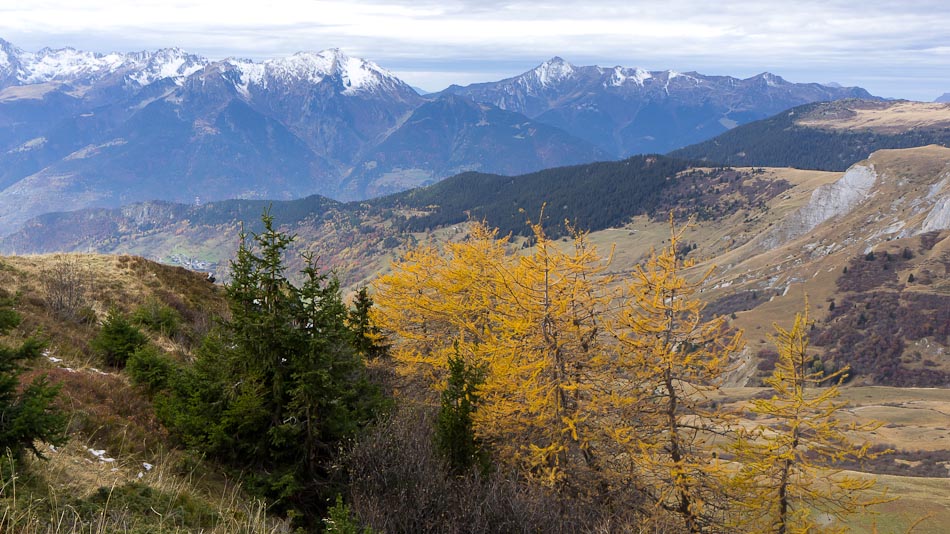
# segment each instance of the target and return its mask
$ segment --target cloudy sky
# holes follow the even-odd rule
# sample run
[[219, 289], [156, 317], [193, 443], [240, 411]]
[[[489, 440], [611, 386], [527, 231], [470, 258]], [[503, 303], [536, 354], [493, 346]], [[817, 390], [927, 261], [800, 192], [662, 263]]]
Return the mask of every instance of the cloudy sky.
[[213, 59], [235, 56], [258, 60], [309, 50], [339, 47], [351, 55], [373, 60], [413, 85], [435, 91], [450, 84], [502, 79], [524, 71], [557, 54], [577, 65], [626, 66], [748, 77], [767, 70], [795, 82], [831, 82], [864, 87], [876, 95], [930, 101], [950, 89], [950, 2], [943, 0], [857, 0], [732, 1], [684, 0], [607, 0], [530, 2], [498, 0], [360, 0], [338, 1], [286, 0], [135, 0], [0, 0], [0, 37], [28, 51], [68, 46], [99, 52], [140, 50], [176, 46]]

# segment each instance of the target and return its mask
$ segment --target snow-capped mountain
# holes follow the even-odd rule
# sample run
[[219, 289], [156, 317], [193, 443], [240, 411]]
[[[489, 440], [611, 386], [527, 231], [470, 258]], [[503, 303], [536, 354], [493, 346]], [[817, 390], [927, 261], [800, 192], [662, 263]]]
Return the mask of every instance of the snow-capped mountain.
[[387, 70], [370, 61], [348, 56], [338, 48], [315, 53], [301, 52], [288, 57], [257, 62], [230, 59], [208, 67], [220, 69], [222, 77], [228, 80], [240, 96], [261, 112], [277, 118], [305, 141], [318, 154], [345, 169], [354, 163], [368, 146], [379, 142], [424, 101], [411, 87]]
[[249, 60], [229, 59], [224, 62], [235, 67], [240, 73], [240, 86], [246, 91], [252, 84], [265, 89], [270, 85], [303, 82], [314, 84], [320, 83], [329, 78], [338, 80], [343, 87], [343, 93], [349, 95], [382, 90], [401, 90], [404, 83], [393, 74], [373, 62], [348, 56], [338, 48], [315, 52], [299, 52], [289, 57], [266, 60], [258, 64]]
[[795, 104], [845, 96], [868, 96], [863, 90], [792, 84], [768, 73], [745, 80], [629, 68], [578, 67], [556, 57], [519, 76], [496, 82], [447, 89], [456, 96], [446, 99], [437, 94], [423, 97], [392, 73], [374, 63], [333, 49], [259, 61], [231, 58], [215, 61], [175, 48], [129, 53], [95, 53], [66, 48], [28, 52], [0, 39], [0, 234], [10, 232], [29, 217], [53, 210], [116, 206], [143, 200], [206, 201], [228, 198], [294, 198], [317, 193], [345, 201], [439, 180], [459, 170], [478, 169], [493, 172], [528, 172], [552, 165], [579, 163], [637, 152], [659, 152], [711, 137], [734, 125], [766, 116]]
[[874, 98], [863, 89], [834, 87], [813, 83], [796, 85], [768, 72], [745, 79], [723, 76], [705, 76], [694, 72], [658, 71], [624, 67], [574, 66], [559, 57], [555, 57], [520, 75], [495, 82], [450, 87], [443, 92], [467, 96], [566, 130], [617, 156], [654, 152], [661, 153], [715, 136], [735, 126], [770, 116], [785, 109], [810, 102], [846, 98]]
[[116, 53], [104, 54], [80, 51], [73, 48], [52, 49], [46, 48], [34, 53], [21, 50], [0, 38], [0, 88], [13, 85], [21, 86], [50, 83], [59, 84], [70, 84], [78, 87], [89, 86], [107, 79], [112, 82], [134, 83], [141, 88], [161, 79], [168, 78], [180, 83], [188, 76], [199, 70], [209, 63], [207, 59], [187, 53], [179, 48], [160, 49], [154, 52]]
[[[339, 49], [303, 53], [259, 62], [232, 58], [214, 61], [173, 48], [151, 52], [98, 54], [69, 49], [27, 52], [0, 40], [0, 234], [11, 231], [28, 218], [48, 211], [119, 205], [137, 200], [210, 201], [227, 198], [294, 198], [315, 193], [346, 199], [366, 197], [371, 179], [350, 173], [371, 153], [383, 164], [392, 157], [376, 151], [425, 100], [396, 76], [371, 61], [349, 56]], [[450, 154], [435, 148], [432, 161], [414, 162], [432, 180], [444, 179], [453, 168], [509, 168], [536, 170], [557, 159], [534, 152], [551, 149], [545, 143], [525, 142], [505, 132], [488, 129], [500, 138], [481, 141], [480, 146], [450, 145]], [[550, 139], [559, 139], [558, 158], [576, 163], [606, 156], [565, 133], [548, 126]], [[493, 166], [480, 148], [487, 145], [520, 160]], [[432, 116], [452, 133], [457, 118]], [[525, 117], [514, 114], [505, 121], [513, 124], [530, 122]], [[519, 145], [516, 151], [503, 150], [508, 145]], [[441, 163], [452, 158], [454, 167]]]

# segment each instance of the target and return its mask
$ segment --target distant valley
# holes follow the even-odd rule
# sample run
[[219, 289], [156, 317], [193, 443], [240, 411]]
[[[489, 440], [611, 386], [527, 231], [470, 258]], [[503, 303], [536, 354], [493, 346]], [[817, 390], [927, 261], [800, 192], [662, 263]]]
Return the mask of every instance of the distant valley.
[[[611, 271], [627, 273], [668, 233], [665, 220], [671, 211], [678, 220], [696, 218], [683, 252], [700, 261], [698, 269], [717, 266], [704, 294], [709, 313], [729, 316], [746, 331], [748, 352], [733, 379], [737, 385], [757, 383], [760, 344], [774, 320], [792, 315], [808, 294], [817, 323], [815, 342], [829, 351], [829, 361], [851, 362], [861, 382], [903, 386], [950, 386], [950, 364], [943, 312], [950, 307], [945, 295], [950, 221], [945, 200], [950, 193], [950, 148], [935, 143], [943, 133], [946, 105], [897, 103], [881, 104], [854, 101], [797, 108], [794, 113], [804, 117], [795, 129], [782, 126], [772, 134], [777, 144], [784, 134], [790, 147], [803, 132], [824, 135], [829, 153], [845, 154], [860, 131], [851, 125], [869, 120], [885, 142], [926, 140], [930, 146], [892, 150], [863, 140], [859, 150], [873, 150], [871, 157], [849, 162], [847, 171], [805, 170], [762, 165], [730, 167], [662, 156], [637, 156], [623, 160], [550, 169], [513, 177], [472, 172], [460, 174], [433, 185], [370, 200], [342, 203], [319, 195], [291, 201], [233, 200], [194, 205], [154, 202], [47, 215], [33, 219], [24, 228], [0, 241], [2, 253], [69, 251], [137, 254], [225, 276], [241, 224], [256, 232], [260, 213], [269, 208], [279, 226], [298, 237], [293, 250], [313, 252], [322, 266], [335, 269], [350, 287], [362, 285], [387, 269], [388, 263], [419, 242], [464, 239], [471, 220], [483, 220], [529, 247], [527, 221], [543, 221], [551, 237], [565, 236], [564, 220], [591, 232], [591, 239], [605, 250], [616, 245]], [[867, 339], [893, 339], [897, 344], [867, 346], [842, 340], [843, 332], [865, 331]], [[886, 302], [894, 314], [890, 321], [877, 317], [873, 302]], [[749, 125], [767, 130], [778, 118]], [[835, 168], [838, 164], [829, 159], [818, 166]], [[851, 353], [861, 346], [861, 359]]]

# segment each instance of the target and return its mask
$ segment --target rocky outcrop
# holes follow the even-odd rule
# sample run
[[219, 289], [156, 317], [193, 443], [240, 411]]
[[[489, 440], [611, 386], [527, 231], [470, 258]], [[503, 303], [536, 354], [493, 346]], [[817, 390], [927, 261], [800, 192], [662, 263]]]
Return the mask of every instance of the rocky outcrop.
[[878, 176], [871, 164], [855, 164], [836, 182], [819, 187], [813, 191], [809, 203], [790, 216], [764, 238], [762, 242], [763, 249], [770, 249], [788, 242], [807, 233], [829, 219], [847, 214], [870, 196], [872, 187], [877, 183]]

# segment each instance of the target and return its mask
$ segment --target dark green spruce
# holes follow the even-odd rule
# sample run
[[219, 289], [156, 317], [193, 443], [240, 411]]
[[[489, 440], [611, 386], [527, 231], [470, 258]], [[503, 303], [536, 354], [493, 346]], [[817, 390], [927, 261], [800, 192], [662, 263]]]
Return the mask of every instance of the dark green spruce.
[[486, 452], [481, 448], [473, 429], [472, 416], [477, 407], [478, 399], [477, 387], [484, 381], [484, 371], [480, 368], [468, 363], [457, 353], [449, 359], [449, 375], [446, 389], [442, 392], [440, 409], [436, 427], [436, 445], [448, 461], [452, 469], [457, 473], [463, 472], [476, 465], [484, 471], [488, 466], [488, 458]]
[[[0, 454], [8, 455], [14, 459], [20, 458], [27, 449], [42, 458], [42, 454], [35, 446], [36, 441], [43, 441], [57, 446], [65, 442], [66, 417], [54, 405], [60, 386], [48, 383], [46, 375], [39, 376], [21, 387], [20, 377], [27, 369], [26, 364], [42, 355], [45, 343], [35, 338], [29, 338], [16, 347], [0, 346]], [[20, 324], [22, 318], [13, 308], [13, 303], [8, 299], [0, 299], [0, 335], [5, 335]]]
[[286, 276], [283, 257], [294, 238], [275, 230], [272, 217], [265, 211], [262, 233], [241, 236], [241, 245], [231, 266], [232, 280], [225, 288], [231, 315], [202, 342], [193, 366], [180, 368], [170, 381], [169, 392], [158, 395], [159, 416], [179, 439], [211, 457], [244, 473], [249, 488], [309, 525], [317, 525], [334, 493], [330, 463], [342, 443], [371, 421], [383, 405], [382, 395], [365, 378], [363, 361], [353, 346], [353, 333], [347, 325], [347, 312], [337, 279], [318, 270], [312, 258], [307, 256], [301, 286], [294, 286]]

